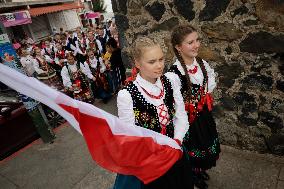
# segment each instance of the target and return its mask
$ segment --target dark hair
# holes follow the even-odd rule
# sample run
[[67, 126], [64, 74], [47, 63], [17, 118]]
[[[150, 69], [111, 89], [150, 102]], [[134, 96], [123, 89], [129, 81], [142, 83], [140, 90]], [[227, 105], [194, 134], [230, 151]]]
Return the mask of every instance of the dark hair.
[[71, 57], [73, 57], [76, 62], [76, 58], [72, 52], [68, 52], [66, 55], [66, 58]]
[[191, 94], [191, 83], [189, 75], [187, 71], [186, 65], [181, 55], [177, 49], [176, 50], [176, 45], [181, 45], [182, 41], [183, 42], [187, 35], [197, 31], [193, 26], [186, 24], [184, 25], [180, 25], [174, 28], [171, 35], [171, 42], [173, 49], [174, 52], [177, 58], [180, 62], [183, 69], [184, 70], [187, 84], [187, 96], [188, 100], [190, 100]]
[[60, 40], [63, 41], [63, 40], [67, 40], [67, 38], [66, 34], [61, 34], [60, 36]]
[[110, 37], [106, 44], [106, 46], [112, 47], [113, 48], [117, 48], [118, 47], [117, 43], [115, 39], [111, 37], [111, 39]]

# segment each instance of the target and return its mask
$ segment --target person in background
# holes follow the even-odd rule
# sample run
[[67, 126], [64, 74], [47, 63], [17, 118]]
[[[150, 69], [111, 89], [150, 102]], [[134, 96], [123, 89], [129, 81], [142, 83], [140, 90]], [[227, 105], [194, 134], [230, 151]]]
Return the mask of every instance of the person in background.
[[113, 84], [114, 85], [113, 81], [112, 76], [111, 66], [109, 61], [111, 56], [111, 50], [107, 45], [106, 47], [106, 52], [103, 56], [103, 60], [105, 64], [106, 67], [106, 71], [105, 72], [109, 86], [109, 91], [112, 93], [114, 93], [114, 88]]
[[36, 75], [35, 76], [35, 71], [34, 64], [38, 63], [36, 61], [25, 48], [21, 48], [20, 51], [20, 62], [23, 67], [23, 68], [27, 75], [31, 77], [35, 77]]
[[55, 56], [54, 60], [56, 64], [61, 65], [59, 66], [63, 67], [65, 62], [67, 62], [66, 57], [66, 52], [62, 45], [60, 44], [62, 43], [56, 43], [55, 45], [56, 49]]
[[91, 48], [94, 49], [95, 49], [99, 51], [98, 53], [102, 54], [103, 50], [103, 48], [101, 42], [97, 39], [95, 37], [93, 32], [88, 32], [86, 42], [87, 49]]
[[59, 33], [60, 34], [64, 34], [64, 30], [61, 26]]
[[63, 84], [65, 88], [65, 93], [75, 99], [78, 100], [90, 103], [93, 103], [94, 101], [90, 87], [90, 83], [88, 82], [87, 75], [89, 74], [86, 70], [83, 64], [77, 61], [73, 53], [69, 52], [66, 56], [67, 60], [67, 62], [63, 68], [62, 69], [61, 74], [63, 82]]
[[44, 41], [44, 49], [43, 47], [41, 52], [43, 55], [47, 55], [52, 59], [54, 59], [56, 50], [54, 45], [51, 43], [51, 39], [48, 39]]
[[42, 55], [41, 50], [39, 47], [35, 47], [37, 48], [34, 48], [34, 57], [36, 61], [35, 61], [33, 65], [36, 72], [36, 78], [53, 88], [54, 88], [60, 91], [63, 90], [63, 86], [61, 81], [56, 71], [52, 65], [55, 64], [57, 64], [47, 55]]
[[114, 87], [113, 91], [114, 90], [116, 93], [119, 89], [124, 83], [126, 79], [126, 70], [123, 63], [121, 55], [121, 50], [122, 49], [118, 48], [117, 43], [113, 38], [110, 38], [106, 44], [106, 46], [111, 54], [111, 56], [109, 60], [110, 61], [106, 63], [111, 65], [112, 74], [112, 78]]
[[22, 42], [24, 44], [29, 44], [33, 45], [35, 43], [33, 39], [31, 38], [26, 34], [25, 33], [24, 38]]
[[21, 47], [21, 45], [16, 39], [12, 39], [12, 44], [14, 49], [17, 50]]
[[102, 99], [104, 103], [108, 103], [107, 102], [111, 97], [110, 89], [106, 73], [105, 75], [106, 69], [106, 67], [104, 63], [102, 58], [91, 49], [88, 49], [87, 53], [88, 57], [84, 65], [87, 73], [87, 77], [88, 77], [91, 83], [91, 87], [94, 95], [94, 97]]
[[58, 33], [57, 29], [58, 28], [54, 27], [52, 29], [52, 35], [54, 35]]
[[100, 25], [98, 27], [98, 34], [96, 38], [96, 39], [100, 41], [102, 48], [102, 49], [101, 53], [104, 54], [106, 53], [106, 42], [108, 41], [109, 37], [107, 34], [106, 30]]

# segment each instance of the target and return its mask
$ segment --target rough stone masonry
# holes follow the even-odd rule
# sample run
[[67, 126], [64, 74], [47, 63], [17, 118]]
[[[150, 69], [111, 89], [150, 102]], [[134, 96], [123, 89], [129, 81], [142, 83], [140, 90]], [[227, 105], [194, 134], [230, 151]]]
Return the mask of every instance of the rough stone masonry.
[[129, 56], [129, 47], [139, 35], [147, 35], [156, 39], [161, 44], [166, 55], [167, 66], [174, 61], [174, 55], [170, 45], [170, 31], [176, 24], [189, 23], [196, 27], [200, 32], [202, 40], [202, 46], [200, 50], [200, 56], [209, 62], [218, 74], [218, 88], [214, 91], [215, 103], [214, 113], [220, 137], [222, 143], [244, 149], [254, 150], [263, 153], [270, 153], [284, 155], [284, 72], [284, 0], [200, 0], [196, 1], [190, 0], [112, 0], [113, 8], [120, 35], [120, 43], [123, 48], [123, 58], [128, 67], [131, 67], [131, 60]]

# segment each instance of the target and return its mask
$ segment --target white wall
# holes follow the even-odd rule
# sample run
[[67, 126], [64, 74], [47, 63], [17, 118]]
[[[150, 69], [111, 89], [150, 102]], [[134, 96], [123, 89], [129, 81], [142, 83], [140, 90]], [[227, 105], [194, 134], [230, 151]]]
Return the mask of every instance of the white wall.
[[55, 27], [59, 33], [59, 29], [62, 27], [64, 30], [64, 32], [67, 28], [67, 25], [65, 21], [65, 17], [63, 13], [63, 11], [59, 11], [61, 12], [57, 12], [50, 14], [48, 14], [48, 17], [50, 25], [51, 28]]
[[66, 26], [66, 30], [72, 30], [76, 28], [77, 27], [81, 26], [81, 24], [78, 16], [76, 11], [74, 10], [66, 10], [68, 11], [63, 11], [63, 13], [65, 18]]

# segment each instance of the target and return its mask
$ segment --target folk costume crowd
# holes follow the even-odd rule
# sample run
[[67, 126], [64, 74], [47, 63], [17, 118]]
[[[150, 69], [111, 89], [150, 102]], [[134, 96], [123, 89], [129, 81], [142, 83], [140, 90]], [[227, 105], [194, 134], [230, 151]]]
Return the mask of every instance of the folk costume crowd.
[[125, 68], [122, 63], [121, 52], [118, 43], [115, 30], [110, 29], [116, 27], [111, 23], [104, 25], [98, 25], [96, 28], [90, 27], [84, 32], [79, 27], [73, 32], [69, 31], [60, 33], [56, 33], [51, 37], [42, 41], [36, 45], [33, 40], [27, 37], [29, 40], [24, 40], [20, 43], [14, 40], [14, 47], [17, 47], [17, 51], [20, 57], [20, 61], [27, 75], [38, 79], [51, 87], [63, 92], [75, 99], [86, 102], [93, 103], [97, 99], [101, 99], [105, 103], [122, 87], [125, 81]]
[[19, 48], [22, 64], [28, 75], [37, 78], [52, 87], [57, 89], [78, 100], [92, 103], [95, 98], [101, 98], [105, 103], [114, 93], [118, 92], [117, 103], [119, 119], [127, 123], [151, 130], [174, 139], [183, 149], [183, 156], [162, 176], [149, 184], [145, 184], [133, 175], [117, 174], [113, 189], [152, 189], [194, 188], [205, 189], [209, 188], [206, 182], [210, 178], [206, 171], [216, 165], [220, 151], [220, 146], [215, 122], [212, 113], [213, 99], [211, 94], [216, 86], [214, 71], [206, 61], [198, 57], [198, 50], [200, 46], [198, 31], [190, 25], [180, 25], [173, 29], [171, 37], [172, 47], [176, 56], [176, 60], [165, 74], [164, 71], [164, 55], [160, 46], [151, 39], [146, 37], [139, 37], [132, 46], [132, 56], [135, 65], [132, 71], [132, 76], [126, 79], [124, 66], [121, 57], [121, 51], [117, 42], [108, 30], [100, 26], [95, 30], [89, 29], [83, 33], [79, 28], [74, 32], [68, 32], [64, 34], [56, 34], [52, 40], [47, 40], [40, 46], [29, 45]]

